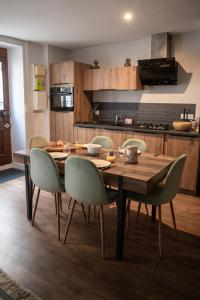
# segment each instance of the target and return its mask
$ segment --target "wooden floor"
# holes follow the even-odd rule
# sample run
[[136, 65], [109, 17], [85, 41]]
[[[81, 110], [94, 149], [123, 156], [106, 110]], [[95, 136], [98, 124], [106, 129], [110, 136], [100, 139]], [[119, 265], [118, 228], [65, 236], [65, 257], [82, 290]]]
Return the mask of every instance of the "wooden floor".
[[[38, 212], [36, 216], [36, 227], [32, 228], [26, 217], [24, 183], [24, 177], [0, 185], [0, 267], [21, 284], [30, 289], [44, 299], [52, 300], [73, 299], [79, 300], [86, 299], [161, 299], [200, 299], [200, 198], [178, 194], [174, 202], [175, 211], [179, 232], [177, 241], [173, 230], [169, 206], [165, 205], [163, 209], [163, 250], [164, 258], [160, 261], [158, 254], [157, 224], [152, 224], [143, 212], [136, 228], [134, 224], [136, 204], [132, 204], [131, 219], [131, 228], [126, 232], [125, 241], [125, 259], [122, 263], [114, 261], [115, 249], [116, 208], [112, 206], [106, 209], [105, 214], [107, 259], [102, 261], [100, 247], [100, 230], [97, 220], [87, 227], [81, 212], [77, 209], [70, 229], [68, 242], [65, 246], [57, 241], [57, 234], [56, 219], [52, 195], [43, 192], [39, 203]], [[64, 208], [66, 214], [62, 215], [61, 226], [63, 236], [67, 213], [67, 204]], [[67, 197], [63, 202], [67, 203]]]

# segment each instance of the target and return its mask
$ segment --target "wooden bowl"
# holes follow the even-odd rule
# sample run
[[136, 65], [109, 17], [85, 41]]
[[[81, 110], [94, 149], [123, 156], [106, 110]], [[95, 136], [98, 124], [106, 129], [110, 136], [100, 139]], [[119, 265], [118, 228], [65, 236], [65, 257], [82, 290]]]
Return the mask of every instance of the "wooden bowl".
[[190, 130], [192, 126], [191, 122], [175, 121], [173, 123], [173, 127], [175, 130], [184, 131]]

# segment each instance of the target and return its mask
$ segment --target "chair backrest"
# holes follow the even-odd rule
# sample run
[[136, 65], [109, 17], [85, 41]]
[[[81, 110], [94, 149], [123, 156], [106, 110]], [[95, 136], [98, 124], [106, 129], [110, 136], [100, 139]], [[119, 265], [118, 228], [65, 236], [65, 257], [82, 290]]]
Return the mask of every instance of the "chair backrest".
[[79, 157], [71, 156], [66, 160], [65, 167], [65, 189], [68, 194], [75, 200], [82, 203], [98, 205], [103, 205], [108, 203], [106, 192], [102, 176], [96, 166], [90, 161], [86, 159]]
[[30, 156], [31, 170], [31, 178], [34, 184], [40, 188], [41, 189], [45, 191], [54, 193], [59, 192], [62, 190], [59, 173], [57, 166], [53, 159], [48, 152], [45, 151], [41, 149], [36, 149], [36, 148], [31, 150]]
[[143, 153], [144, 152], [146, 152], [148, 147], [147, 148], [147, 144], [142, 140], [138, 139], [127, 139], [122, 145], [122, 149], [128, 146], [129, 145], [136, 145], [138, 149], [139, 150]]
[[114, 146], [113, 142], [111, 138], [106, 136], [98, 136], [94, 137], [91, 141], [91, 143], [95, 144], [99, 144], [100, 145], [104, 148], [113, 149], [114, 147]]
[[36, 136], [32, 136], [29, 141], [29, 149], [36, 148], [42, 148], [48, 146], [49, 144], [48, 140], [45, 137], [37, 135]]
[[162, 194], [163, 203], [169, 202], [174, 198], [178, 191], [182, 174], [184, 166], [186, 159], [186, 155], [184, 154], [177, 158], [170, 168], [166, 177], [164, 181], [164, 185], [163, 189]]

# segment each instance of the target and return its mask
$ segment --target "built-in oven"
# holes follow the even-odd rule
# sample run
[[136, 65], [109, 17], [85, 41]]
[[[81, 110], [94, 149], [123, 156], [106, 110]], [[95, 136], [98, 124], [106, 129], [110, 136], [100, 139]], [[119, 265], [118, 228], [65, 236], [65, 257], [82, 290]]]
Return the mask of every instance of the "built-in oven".
[[73, 86], [69, 84], [64, 84], [66, 85], [61, 85], [51, 86], [50, 89], [50, 106], [51, 110], [56, 111], [74, 111], [74, 88]]

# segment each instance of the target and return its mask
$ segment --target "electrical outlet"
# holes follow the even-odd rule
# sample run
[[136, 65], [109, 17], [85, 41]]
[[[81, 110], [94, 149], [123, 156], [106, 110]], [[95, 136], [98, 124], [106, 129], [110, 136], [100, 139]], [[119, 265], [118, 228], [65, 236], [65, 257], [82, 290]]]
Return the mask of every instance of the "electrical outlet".
[[188, 114], [188, 118], [189, 120], [193, 120], [194, 118], [194, 114]]
[[125, 124], [130, 125], [132, 124], [132, 119], [126, 118], [125, 119]]
[[100, 114], [99, 110], [96, 110], [95, 113], [95, 115], [99, 115]]

